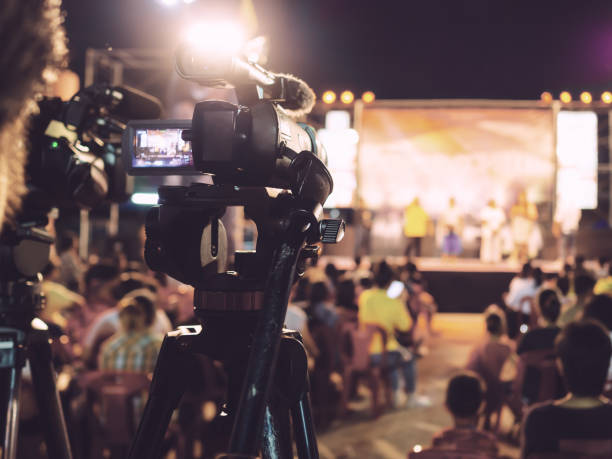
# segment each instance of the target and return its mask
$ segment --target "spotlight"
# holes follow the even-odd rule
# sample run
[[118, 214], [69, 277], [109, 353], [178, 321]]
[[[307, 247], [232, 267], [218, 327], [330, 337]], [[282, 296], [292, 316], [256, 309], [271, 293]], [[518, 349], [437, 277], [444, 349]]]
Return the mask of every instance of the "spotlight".
[[323, 102], [327, 104], [331, 104], [335, 102], [336, 98], [336, 95], [334, 91], [328, 90], [323, 93], [322, 98]]
[[589, 92], [585, 91], [580, 94], [580, 100], [585, 104], [590, 104], [592, 101], [592, 96]]
[[544, 92], [543, 91], [540, 97], [541, 101], [546, 103], [550, 103], [553, 101], [553, 97], [551, 93], [547, 91]]
[[569, 103], [572, 101], [572, 97], [570, 93], [567, 91], [563, 91], [560, 95], [560, 100], [564, 103]]
[[349, 104], [353, 102], [354, 100], [354, 96], [352, 92], [347, 90], [346, 90], [342, 92], [340, 96], [341, 101], [345, 104]]
[[362, 94], [362, 101], [365, 103], [372, 103], [375, 99], [375, 94], [371, 91], [367, 91]]
[[608, 104], [612, 103], [612, 94], [610, 91], [606, 91], [601, 94], [601, 99], [604, 103]]
[[236, 23], [227, 21], [217, 21], [219, 22], [201, 23], [196, 23], [185, 29], [184, 38], [187, 44], [196, 48], [204, 55], [209, 55], [216, 56], [220, 55], [227, 56], [233, 56], [237, 54], [244, 45], [244, 32], [240, 26]]

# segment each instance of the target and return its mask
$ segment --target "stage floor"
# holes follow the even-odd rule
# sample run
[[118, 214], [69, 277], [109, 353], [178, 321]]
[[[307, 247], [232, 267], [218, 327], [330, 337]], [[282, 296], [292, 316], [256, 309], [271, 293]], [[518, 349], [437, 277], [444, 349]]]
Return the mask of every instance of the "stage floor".
[[[421, 257], [413, 260], [421, 271], [425, 272], [430, 271], [467, 272], [494, 272], [515, 273], [520, 270], [521, 264], [517, 261], [508, 260], [497, 263], [485, 263], [476, 258], [460, 258], [454, 259], [432, 258]], [[335, 264], [337, 268], [344, 270], [349, 270], [354, 268], [354, 260], [349, 257], [339, 256], [322, 256], [321, 261], [323, 267], [326, 263], [331, 262]], [[532, 263], [534, 267], [539, 267], [545, 272], [558, 272], [562, 267], [561, 261], [539, 260], [533, 260]], [[391, 264], [403, 266], [408, 259], [404, 256], [391, 257], [384, 257]], [[383, 258], [372, 257], [363, 257], [364, 260], [375, 262], [379, 261]]]

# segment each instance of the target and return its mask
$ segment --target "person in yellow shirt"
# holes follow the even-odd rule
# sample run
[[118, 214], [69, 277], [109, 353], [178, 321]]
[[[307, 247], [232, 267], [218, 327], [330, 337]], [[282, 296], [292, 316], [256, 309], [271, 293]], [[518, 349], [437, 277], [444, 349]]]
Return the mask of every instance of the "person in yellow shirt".
[[406, 207], [404, 214], [404, 235], [408, 240], [405, 252], [406, 256], [410, 257], [414, 254], [415, 257], [421, 257], [421, 251], [422, 239], [427, 235], [429, 218], [427, 214], [420, 205], [419, 198], [415, 197], [411, 204]]
[[[374, 325], [383, 329], [386, 333], [386, 365], [391, 368], [391, 381], [394, 397], [394, 406], [404, 405], [407, 395], [410, 406], [421, 406], [428, 405], [426, 398], [415, 396], [416, 384], [416, 359], [408, 350], [400, 346], [395, 336], [395, 331], [406, 332], [411, 330], [411, 320], [405, 305], [401, 299], [388, 297], [387, 290], [395, 276], [391, 267], [383, 260], [377, 268], [375, 276], [375, 287], [368, 292], [364, 292], [360, 297], [358, 318], [361, 325]], [[372, 340], [370, 348], [370, 358], [373, 365], [381, 365], [382, 361], [383, 342], [380, 334], [375, 334]], [[404, 380], [404, 392], [400, 388], [400, 374]]]

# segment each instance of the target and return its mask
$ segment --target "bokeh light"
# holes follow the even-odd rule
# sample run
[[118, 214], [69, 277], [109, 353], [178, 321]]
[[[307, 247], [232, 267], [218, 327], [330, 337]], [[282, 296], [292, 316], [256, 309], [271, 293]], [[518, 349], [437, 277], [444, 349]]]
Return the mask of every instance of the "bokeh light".
[[585, 104], [590, 104], [592, 101], [592, 96], [589, 92], [585, 91], [580, 94], [580, 100]]
[[374, 92], [370, 91], [367, 91], [362, 94], [362, 99], [364, 103], [371, 103], [375, 100], [375, 96]]
[[567, 91], [563, 91], [560, 95], [560, 100], [564, 103], [570, 103], [572, 100], [572, 98], [571, 94]]
[[340, 96], [341, 101], [345, 104], [349, 104], [353, 102], [354, 100], [354, 94], [350, 91], [346, 90], [342, 92]]
[[612, 103], [612, 92], [608, 91], [606, 91], [601, 94], [601, 99], [604, 103], [608, 104]]
[[551, 93], [547, 91], [544, 92], [543, 91], [540, 97], [541, 101], [546, 103], [550, 103], [553, 101], [553, 97]]
[[323, 102], [327, 104], [330, 104], [336, 101], [336, 95], [334, 91], [328, 90], [323, 93], [322, 98]]

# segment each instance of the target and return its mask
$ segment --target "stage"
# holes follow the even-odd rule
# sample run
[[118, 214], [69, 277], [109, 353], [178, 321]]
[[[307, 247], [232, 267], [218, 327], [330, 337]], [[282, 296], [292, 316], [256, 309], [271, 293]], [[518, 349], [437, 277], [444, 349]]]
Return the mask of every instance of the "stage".
[[[459, 259], [419, 258], [416, 263], [427, 283], [427, 289], [435, 297], [440, 312], [465, 313], [481, 313], [490, 304], [500, 302], [502, 294], [506, 291], [511, 280], [521, 268], [520, 263], [513, 261], [506, 261], [492, 264], [484, 263], [477, 259], [457, 258]], [[347, 257], [323, 257], [321, 262], [324, 267], [326, 263], [332, 262], [341, 270], [353, 269], [354, 261]], [[535, 260], [531, 263], [536, 267], [540, 267], [545, 272], [559, 272], [562, 266], [559, 261]], [[401, 266], [406, 263], [406, 257], [387, 257], [386, 260], [391, 264]], [[373, 258], [373, 262], [379, 261]]]

